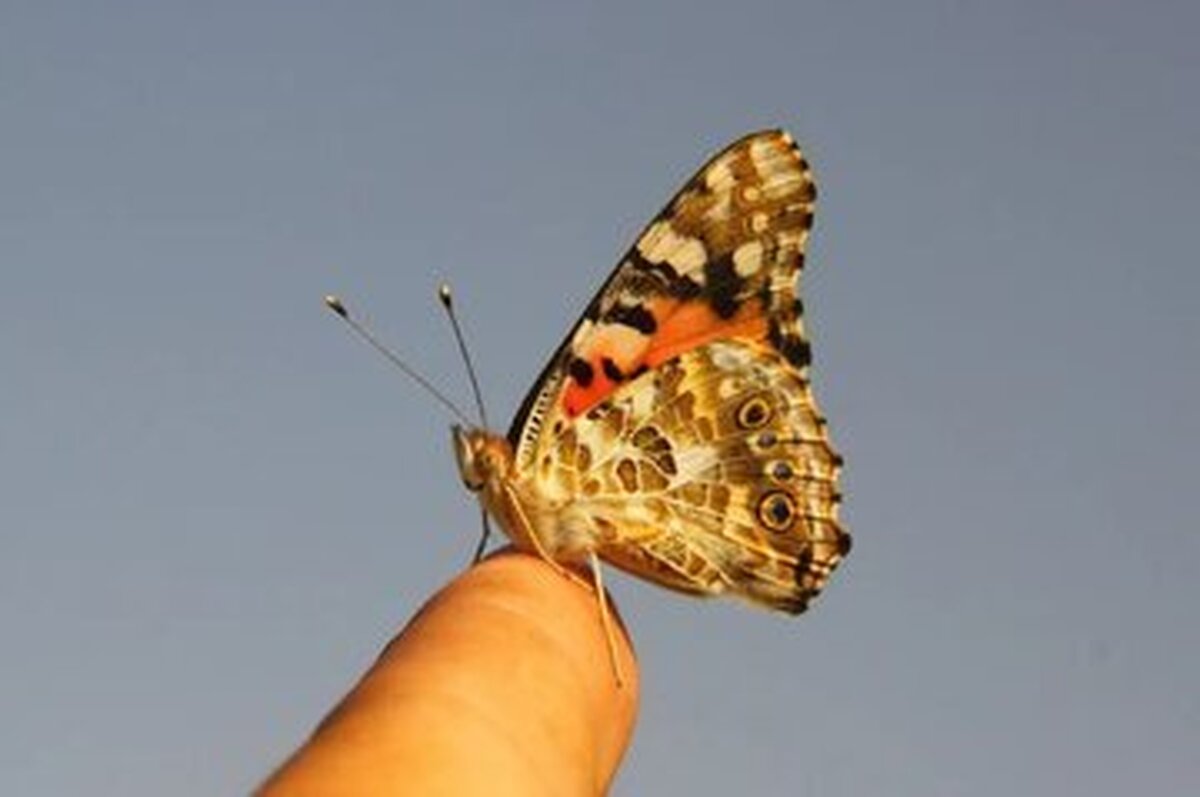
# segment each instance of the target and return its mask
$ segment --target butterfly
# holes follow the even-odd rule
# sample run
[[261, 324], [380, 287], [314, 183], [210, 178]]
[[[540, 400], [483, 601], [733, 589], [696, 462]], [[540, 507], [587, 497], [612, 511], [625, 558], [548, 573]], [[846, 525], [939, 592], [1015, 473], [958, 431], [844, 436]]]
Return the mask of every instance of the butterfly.
[[557, 566], [590, 562], [612, 653], [611, 634], [600, 577], [600, 560], [657, 585], [695, 596], [732, 595], [787, 613], [803, 612], [850, 549], [851, 539], [838, 520], [840, 457], [833, 448], [809, 384], [810, 345], [805, 334], [798, 282], [817, 193], [809, 165], [786, 131], [766, 129], [733, 142], [701, 167], [637, 238], [538, 377], [504, 436], [481, 428], [453, 427], [460, 478], [517, 546]]

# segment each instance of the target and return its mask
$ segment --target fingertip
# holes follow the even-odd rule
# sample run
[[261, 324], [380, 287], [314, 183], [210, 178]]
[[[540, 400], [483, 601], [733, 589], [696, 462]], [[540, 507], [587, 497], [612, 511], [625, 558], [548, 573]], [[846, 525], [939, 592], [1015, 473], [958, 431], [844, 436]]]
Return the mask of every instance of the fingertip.
[[616, 657], [620, 670], [620, 682], [613, 665], [595, 591], [588, 584], [571, 579], [540, 558], [505, 548], [457, 577], [439, 596], [462, 604], [464, 615], [459, 621], [477, 627], [477, 632], [493, 641], [488, 644], [492, 654], [505, 662], [500, 669], [508, 673], [504, 692], [517, 704], [524, 700], [544, 700], [556, 716], [554, 720], [572, 727], [560, 729], [561, 739], [575, 735], [587, 741], [594, 753], [597, 776], [605, 785], [611, 780], [631, 739], [638, 709], [640, 681], [635, 651], [619, 611], [610, 599]]
[[457, 596], [461, 591], [480, 612], [486, 603], [507, 614], [507, 621], [500, 621], [492, 627], [507, 635], [536, 629], [539, 639], [523, 651], [523, 655], [541, 659], [537, 664], [545, 672], [569, 670], [578, 673], [586, 682], [587, 688], [617, 720], [631, 726], [635, 715], [639, 693], [638, 666], [632, 642], [619, 611], [610, 598], [608, 603], [613, 621], [615, 650], [622, 677], [619, 683], [611, 661], [596, 594], [591, 587], [586, 569], [577, 571], [589, 584], [582, 584], [565, 576], [552, 565], [537, 557], [510, 549], [502, 549], [463, 573], [448, 585], [444, 593]]
[[[272, 780], [269, 786], [298, 785], [298, 791], [283, 789], [271, 793], [300, 793], [323, 777], [344, 780], [352, 771], [360, 784], [405, 784], [411, 794], [423, 788], [457, 794], [493, 794], [496, 783], [506, 784], [511, 794], [535, 794], [549, 782], [557, 794], [605, 793], [631, 739], [637, 711], [639, 682], [635, 656], [624, 628], [614, 610], [615, 648], [625, 681], [618, 686], [594, 592], [537, 558], [514, 552], [500, 552], [464, 572], [433, 596], [418, 612], [300, 752]], [[388, 785], [373, 793], [391, 793]]]

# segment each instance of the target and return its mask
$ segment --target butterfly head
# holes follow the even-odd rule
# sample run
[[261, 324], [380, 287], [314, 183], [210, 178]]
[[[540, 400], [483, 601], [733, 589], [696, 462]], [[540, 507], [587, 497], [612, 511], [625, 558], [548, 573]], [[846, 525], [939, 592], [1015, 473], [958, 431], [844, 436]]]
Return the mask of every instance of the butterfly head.
[[477, 493], [483, 491], [491, 483], [503, 478], [512, 466], [512, 455], [511, 448], [505, 439], [478, 428], [469, 428], [456, 424], [452, 428], [455, 453], [461, 479], [464, 485], [469, 491]]

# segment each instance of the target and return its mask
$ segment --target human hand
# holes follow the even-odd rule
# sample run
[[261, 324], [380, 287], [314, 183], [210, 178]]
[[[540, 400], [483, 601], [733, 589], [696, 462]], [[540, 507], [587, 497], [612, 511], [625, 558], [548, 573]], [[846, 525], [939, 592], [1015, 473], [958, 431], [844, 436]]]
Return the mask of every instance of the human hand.
[[552, 795], [562, 797], [605, 794], [631, 738], [638, 700], [638, 673], [631, 645], [618, 618], [613, 630], [624, 683], [617, 685], [594, 593], [534, 556], [504, 551], [461, 574], [427, 602], [305, 744], [259, 788], [261, 797], [292, 795]]

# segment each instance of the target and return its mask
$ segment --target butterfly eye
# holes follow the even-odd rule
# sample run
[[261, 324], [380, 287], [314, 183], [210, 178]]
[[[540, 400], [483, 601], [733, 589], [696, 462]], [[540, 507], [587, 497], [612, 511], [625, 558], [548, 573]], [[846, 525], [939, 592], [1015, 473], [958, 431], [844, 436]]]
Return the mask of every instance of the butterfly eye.
[[780, 532], [787, 531], [791, 526], [796, 514], [796, 507], [795, 502], [791, 495], [783, 491], [774, 491], [766, 494], [760, 499], [757, 509], [757, 515], [762, 524], [772, 531]]
[[480, 450], [475, 443], [472, 433], [460, 426], [456, 425], [452, 427], [452, 437], [457, 462], [462, 482], [467, 489], [472, 492], [479, 492], [485, 487], [487, 470], [491, 463], [488, 460], [488, 452]]
[[739, 427], [746, 430], [759, 428], [770, 421], [772, 413], [771, 407], [765, 398], [761, 396], [755, 396], [748, 399], [739, 406], [736, 412], [736, 420]]

